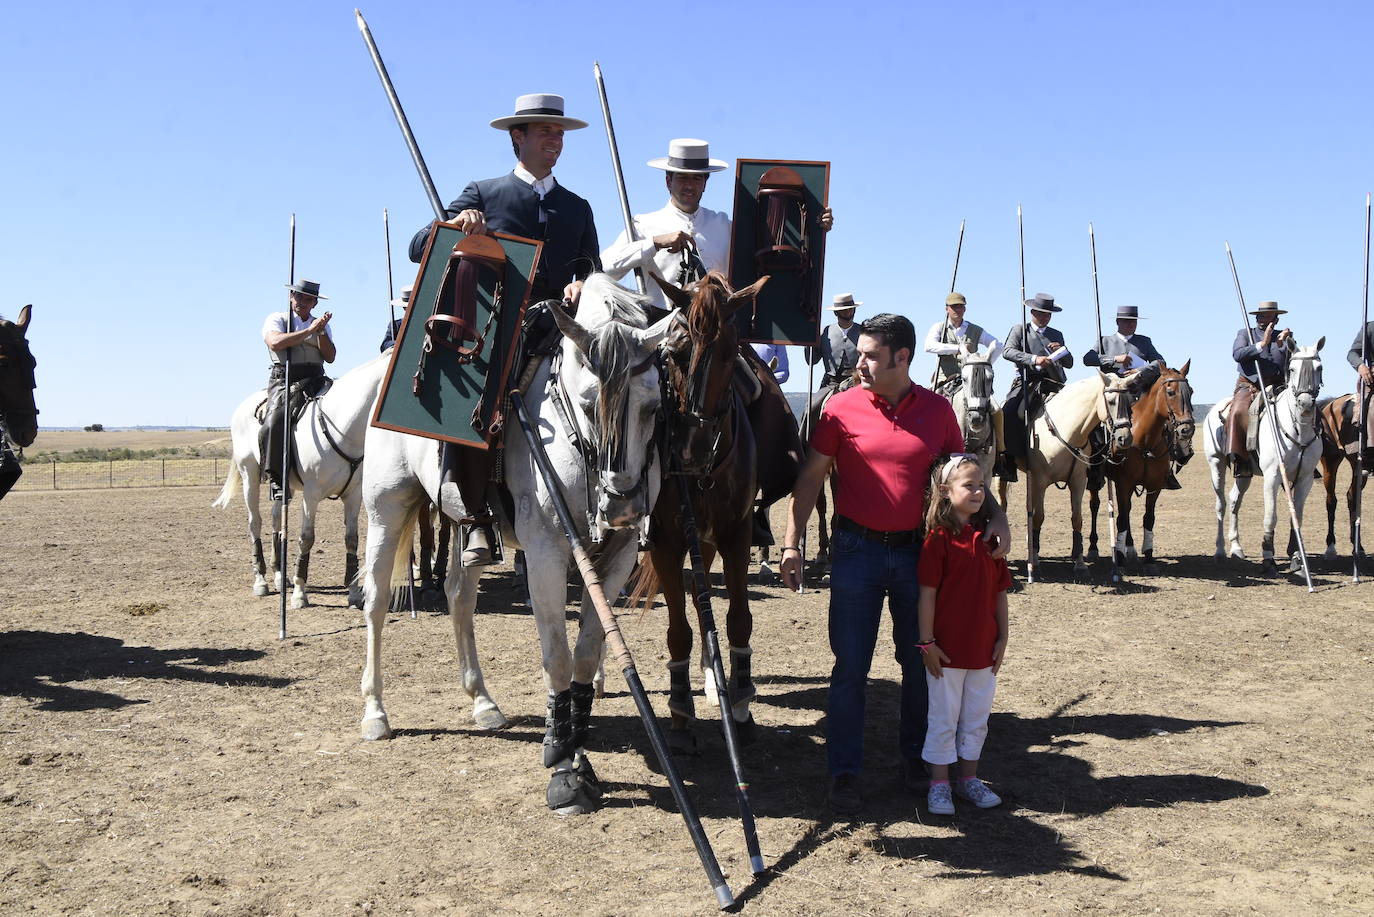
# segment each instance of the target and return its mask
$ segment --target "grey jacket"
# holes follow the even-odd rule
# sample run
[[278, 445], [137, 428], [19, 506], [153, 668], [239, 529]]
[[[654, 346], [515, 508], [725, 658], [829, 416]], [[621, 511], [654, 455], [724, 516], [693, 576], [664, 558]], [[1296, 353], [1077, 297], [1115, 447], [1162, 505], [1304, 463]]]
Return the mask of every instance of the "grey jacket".
[[1034, 365], [1034, 357], [1039, 356], [1050, 356], [1045, 340], [1056, 342], [1063, 346], [1065, 342], [1062, 332], [1052, 327], [1045, 328], [1042, 335], [1028, 327], [1029, 323], [1022, 323], [1012, 327], [1007, 336], [1007, 342], [1002, 354], [1002, 358], [1017, 365], [1018, 369], [1008, 396], [1020, 390], [1021, 382], [1020, 367], [1025, 367], [1028, 381], [1032, 383], [1040, 382], [1046, 391], [1058, 390], [1066, 381], [1066, 370], [1075, 364], [1071, 352], [1043, 369]]

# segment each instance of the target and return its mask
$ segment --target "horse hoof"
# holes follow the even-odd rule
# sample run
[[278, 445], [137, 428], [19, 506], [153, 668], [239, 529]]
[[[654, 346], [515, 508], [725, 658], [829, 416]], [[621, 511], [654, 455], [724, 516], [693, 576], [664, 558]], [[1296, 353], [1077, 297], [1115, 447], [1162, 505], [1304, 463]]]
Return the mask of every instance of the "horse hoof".
[[1294, 555], [1296, 556], [1291, 557], [1289, 563], [1287, 570], [1288, 574], [1297, 574], [1302, 572], [1303, 566], [1301, 557]]
[[757, 582], [762, 585], [772, 585], [778, 581], [778, 576], [771, 568], [765, 565], [759, 571], [757, 575]]
[[348, 608], [361, 610], [364, 606], [364, 601], [361, 592], [354, 593], [353, 591], [350, 591], [348, 601]]
[[1323, 554], [1323, 560], [1329, 562], [1334, 562], [1338, 560], [1338, 554], [1333, 544], [1327, 547], [1327, 548]]
[[392, 739], [392, 735], [387, 718], [383, 716], [364, 719], [361, 730], [361, 738], [366, 741], [375, 741]]
[[299, 610], [310, 607], [310, 603], [306, 597], [302, 596], [293, 596], [289, 603], [289, 607], [294, 610]]
[[1224, 562], [1227, 558], [1227, 554], [1223, 550], [1219, 549], [1214, 552], [1214, 560], [1218, 562]]
[[1086, 560], [1090, 562], [1097, 562], [1100, 558], [1099, 550], [1095, 547], [1091, 547], [1086, 554]]
[[1278, 571], [1276, 563], [1272, 560], [1266, 560], [1261, 564], [1260, 571], [1260, 576], [1272, 577], [1277, 575]]
[[695, 735], [690, 728], [675, 729], [668, 729], [666, 738], [670, 753], [675, 756], [696, 756], [698, 752], [698, 743]]
[[261, 597], [269, 595], [270, 591], [266, 583], [258, 583], [253, 586], [253, 595], [257, 597]]
[[756, 723], [751, 714], [745, 721], [734, 720], [734, 725], [737, 741], [741, 747], [747, 746], [752, 744], [757, 740], [758, 734]]
[[477, 729], [485, 731], [493, 731], [503, 729], [509, 725], [509, 721], [499, 709], [494, 706], [474, 713], [474, 722]]
[[600, 808], [603, 793], [594, 773], [585, 761], [575, 766], [568, 760], [558, 765], [550, 779], [546, 792], [546, 803], [553, 812], [560, 815], [581, 815], [593, 812]]
[[1084, 572], [1089, 570], [1089, 564], [1082, 558], [1074, 559], [1073, 568], [1075, 572]]
[[1229, 556], [1234, 560], [1241, 561], [1247, 561], [1248, 558], [1243, 550], [1239, 548], [1232, 549]]

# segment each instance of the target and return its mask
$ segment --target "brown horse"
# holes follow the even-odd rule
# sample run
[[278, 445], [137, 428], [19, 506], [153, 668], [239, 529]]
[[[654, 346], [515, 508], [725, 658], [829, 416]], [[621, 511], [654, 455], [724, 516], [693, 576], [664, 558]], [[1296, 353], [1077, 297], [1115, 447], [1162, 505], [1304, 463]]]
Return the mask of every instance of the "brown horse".
[[[1349, 524], [1349, 538], [1355, 558], [1364, 557], [1362, 544], [1357, 544], [1356, 523], [1357, 515], [1357, 486], [1362, 492], [1363, 486], [1357, 468], [1360, 437], [1358, 400], [1355, 394], [1344, 394], [1322, 404], [1319, 409], [1322, 433], [1321, 473], [1326, 497], [1327, 525], [1325, 559], [1336, 560], [1338, 555], [1335, 544], [1334, 525], [1337, 503], [1336, 489], [1338, 472], [1343, 461], [1348, 464], [1351, 478], [1346, 494]], [[1366, 471], [1371, 469], [1371, 457], [1367, 451], [1363, 464]]]
[[31, 305], [26, 305], [20, 309], [17, 322], [0, 319], [0, 420], [11, 441], [21, 449], [32, 445], [38, 433], [37, 410], [34, 397], [36, 362], [30, 350], [26, 335], [31, 319]]
[[[723, 276], [713, 272], [700, 282], [692, 295], [664, 284], [670, 299], [684, 309], [684, 318], [667, 336], [662, 344], [665, 424], [663, 485], [651, 515], [651, 548], [641, 563], [631, 601], [644, 601], [661, 590], [668, 612], [671, 729], [668, 742], [675, 751], [692, 751], [696, 742], [689, 729], [695, 718], [690, 672], [693, 633], [686, 616], [682, 569], [689, 547], [683, 512], [684, 492], [696, 524], [704, 571], [709, 571], [717, 554], [721, 557], [728, 600], [726, 627], [731, 667], [728, 695], [741, 740], [748, 740], [754, 724], [748, 708], [756, 692], [751, 675], [752, 618], [747, 597], [753, 514], [760, 479], [759, 452], [773, 453], [772, 443], [758, 443], [745, 403], [760, 395], [759, 388], [773, 377], [748, 347], [752, 375], [744, 378], [740, 365], [741, 348], [732, 314], [752, 299], [764, 281], [734, 293]], [[715, 703], [718, 688], [702, 648], [707, 700]], [[701, 595], [693, 597], [704, 632]]]
[[[1123, 451], [1109, 455], [1105, 476], [1116, 489], [1118, 526], [1116, 544], [1112, 546], [1118, 568], [1137, 557], [1130, 524], [1132, 500], [1141, 491], [1145, 496], [1142, 548], [1144, 563], [1153, 564], [1155, 507], [1173, 461], [1183, 466], [1192, 456], [1195, 425], [1188, 374], [1191, 360], [1179, 370], [1162, 367], [1160, 376], [1132, 407], [1131, 445]], [[1090, 504], [1091, 521], [1089, 557], [1097, 557], [1097, 518], [1100, 501], [1099, 488], [1091, 491]]]

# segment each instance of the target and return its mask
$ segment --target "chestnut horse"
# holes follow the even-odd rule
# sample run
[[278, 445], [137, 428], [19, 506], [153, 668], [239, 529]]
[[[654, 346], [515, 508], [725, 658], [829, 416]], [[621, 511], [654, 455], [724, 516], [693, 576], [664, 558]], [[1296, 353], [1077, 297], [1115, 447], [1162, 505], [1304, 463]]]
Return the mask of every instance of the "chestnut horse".
[[[1159, 377], [1132, 407], [1131, 446], [1111, 456], [1106, 467], [1106, 477], [1115, 490], [1117, 501], [1117, 521], [1116, 544], [1112, 546], [1118, 567], [1137, 557], [1130, 524], [1132, 499], [1139, 492], [1145, 493], [1142, 551], [1145, 564], [1153, 563], [1155, 507], [1172, 463], [1184, 464], [1192, 457], [1195, 426], [1191, 397], [1192, 389], [1187, 377], [1191, 361], [1187, 361], [1179, 371], [1163, 366]], [[1092, 490], [1090, 500], [1091, 525], [1088, 556], [1097, 556], [1097, 519], [1100, 502], [1100, 488]]]
[[[1343, 461], [1348, 465], [1351, 480], [1346, 492], [1349, 526], [1349, 537], [1354, 557], [1358, 559], [1364, 555], [1362, 544], [1356, 544], [1357, 486], [1361, 491], [1364, 486], [1357, 469], [1360, 438], [1358, 397], [1353, 393], [1340, 396], [1320, 404], [1319, 409], [1322, 432], [1321, 474], [1326, 497], [1327, 530], [1324, 556], [1325, 560], [1336, 560], [1338, 556], [1334, 528], [1337, 503], [1336, 489], [1338, 472]], [[1363, 465], [1366, 471], [1371, 470], [1371, 457], [1367, 451]]]

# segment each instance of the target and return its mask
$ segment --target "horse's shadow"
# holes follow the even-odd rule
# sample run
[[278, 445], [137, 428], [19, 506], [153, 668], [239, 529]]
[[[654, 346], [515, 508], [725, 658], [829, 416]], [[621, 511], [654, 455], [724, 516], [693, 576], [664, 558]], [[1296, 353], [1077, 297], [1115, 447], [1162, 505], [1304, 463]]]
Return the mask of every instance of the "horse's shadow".
[[[947, 867], [945, 875], [1009, 877], [1063, 872], [1120, 880], [1127, 877], [1093, 864], [1094, 857], [1070, 844], [1057, 829], [1025, 814], [1097, 816], [1118, 808], [1167, 806], [1184, 803], [1208, 803], [1266, 795], [1266, 788], [1253, 784], [1197, 773], [1096, 776], [1090, 763], [1073, 755], [1077, 735], [1091, 734], [1134, 743], [1160, 735], [1242, 725], [1235, 721], [1203, 720], [1135, 713], [1074, 715], [1068, 710], [1086, 698], [1080, 697], [1043, 717], [1026, 717], [1011, 713], [993, 714], [983, 768], [1005, 800], [1000, 808], [987, 812], [963, 810], [954, 819], [928, 815], [922, 801], [901, 787], [893, 732], [898, 715], [899, 689], [893, 681], [875, 680], [869, 685], [864, 820], [878, 829], [868, 846], [885, 857], [934, 859]], [[849, 822], [838, 821], [826, 810], [824, 719], [812, 724], [760, 727], [758, 739], [741, 754], [753, 812], [757, 817], [809, 815], [815, 822], [762, 876], [756, 877], [738, 898], [742, 903], [831, 841], [852, 836]], [[701, 817], [738, 819], [733, 776], [715, 715], [699, 707], [698, 756], [674, 760]], [[641, 724], [635, 717], [598, 718], [590, 748], [633, 750], [643, 757], [650, 769], [661, 773]], [[759, 708], [824, 709], [824, 679], [794, 679], [795, 690], [777, 692], [760, 683]], [[658, 783], [621, 784], [618, 788], [668, 811], [677, 811], [670, 789]], [[913, 821], [959, 830], [957, 834], [909, 831]]]
[[[1260, 561], [1252, 558], [1245, 560], [1230, 558], [1218, 560], [1211, 554], [1185, 554], [1162, 560], [1157, 559], [1155, 563], [1162, 563], [1163, 576], [1216, 582], [1228, 588], [1240, 588], [1302, 582], [1301, 572], [1290, 574], [1286, 572], [1288, 560], [1285, 556], [1277, 556], [1278, 570], [1272, 574], [1263, 573]], [[1322, 577], [1318, 574], [1326, 568], [1319, 555], [1308, 553], [1308, 562], [1314, 588], [1337, 585], [1340, 579]]]
[[77, 711], [118, 708], [148, 702], [88, 688], [71, 686], [70, 682], [112, 678], [124, 680], [135, 678], [179, 680], [228, 687], [282, 688], [290, 685], [294, 679], [214, 670], [221, 666], [263, 658], [264, 651], [251, 649], [193, 648], [167, 649], [127, 645], [117, 638], [80, 632], [18, 631], [0, 632], [0, 657], [6, 661], [0, 669], [0, 694], [34, 700], [39, 711]]

